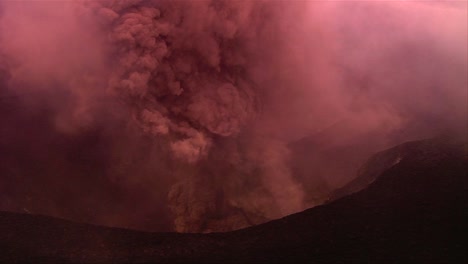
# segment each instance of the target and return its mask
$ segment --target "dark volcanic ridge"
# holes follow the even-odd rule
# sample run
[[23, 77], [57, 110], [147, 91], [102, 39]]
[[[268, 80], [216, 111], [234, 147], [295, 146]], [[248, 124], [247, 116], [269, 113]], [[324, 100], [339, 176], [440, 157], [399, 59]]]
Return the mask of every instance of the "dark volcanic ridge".
[[265, 262], [291, 263], [300, 262], [327, 263], [466, 263], [468, 243], [466, 234], [468, 218], [467, 144], [443, 138], [410, 142], [376, 154], [362, 168], [357, 178], [335, 194], [339, 199], [320, 206], [267, 223], [233, 232], [204, 234], [150, 233], [80, 224], [43, 216], [27, 215], [5, 212], [0, 213], [0, 262], [53, 262], [58, 263], [97, 262], [101, 263], [174, 262], [256, 263]]

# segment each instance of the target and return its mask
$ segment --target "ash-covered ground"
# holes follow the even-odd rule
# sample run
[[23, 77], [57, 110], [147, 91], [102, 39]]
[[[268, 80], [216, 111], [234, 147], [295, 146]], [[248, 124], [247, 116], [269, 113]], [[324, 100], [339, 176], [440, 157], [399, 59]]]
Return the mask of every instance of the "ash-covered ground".
[[466, 263], [468, 240], [465, 233], [468, 221], [467, 209], [468, 182], [467, 143], [446, 138], [428, 140], [409, 142], [381, 152], [367, 161], [355, 182], [362, 182], [340, 192], [343, 197], [320, 206], [267, 223], [233, 232], [205, 234], [151, 233], [73, 223], [68, 221], [43, 216], [0, 212], [0, 261], [7, 263], [25, 262], [74, 263], [291, 263]]

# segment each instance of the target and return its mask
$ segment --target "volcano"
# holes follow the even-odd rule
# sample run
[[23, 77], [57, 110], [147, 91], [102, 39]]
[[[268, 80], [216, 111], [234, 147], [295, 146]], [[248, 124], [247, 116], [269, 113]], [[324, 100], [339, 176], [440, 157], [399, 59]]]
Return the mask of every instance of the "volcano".
[[144, 232], [82, 224], [45, 216], [0, 212], [0, 258], [1, 262], [108, 263], [222, 263], [401, 263], [466, 263], [468, 243], [466, 234], [468, 219], [467, 143], [445, 137], [409, 142], [375, 154], [362, 166], [356, 179], [334, 193], [328, 203], [263, 224], [232, 232], [203, 234], [161, 233]]

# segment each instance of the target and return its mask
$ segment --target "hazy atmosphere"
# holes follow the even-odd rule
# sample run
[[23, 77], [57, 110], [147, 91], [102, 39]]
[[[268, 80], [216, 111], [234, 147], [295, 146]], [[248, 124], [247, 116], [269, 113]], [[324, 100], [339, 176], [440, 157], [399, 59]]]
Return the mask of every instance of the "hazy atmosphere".
[[422, 139], [445, 133], [467, 136], [467, 38], [467, 2], [459, 1], [175, 1], [142, 0], [116, 1], [10, 1], [0, 1], [0, 210], [47, 215], [88, 223], [150, 231], [207, 232], [233, 230], [265, 222], [318, 205], [326, 201], [330, 193], [353, 179], [359, 167], [373, 153], [409, 140]]

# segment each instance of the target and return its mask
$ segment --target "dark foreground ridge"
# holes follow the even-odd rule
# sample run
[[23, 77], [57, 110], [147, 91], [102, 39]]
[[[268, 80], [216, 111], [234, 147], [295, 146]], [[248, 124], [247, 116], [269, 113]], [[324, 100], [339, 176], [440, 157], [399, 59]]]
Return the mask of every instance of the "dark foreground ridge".
[[[56, 263], [79, 262], [119, 263], [126, 262], [169, 262], [258, 263], [262, 262], [295, 263], [301, 262], [316, 263], [468, 263], [467, 251], [468, 247], [467, 234], [467, 201], [468, 193], [466, 144], [439, 139], [410, 142], [377, 154], [364, 166], [355, 182], [341, 190], [337, 197], [347, 192], [356, 192], [327, 204], [257, 226], [229, 233], [204, 234], [149, 233], [79, 224], [47, 217], [0, 212], [0, 262], [52, 262]], [[360, 186], [371, 182], [370, 186], [359, 192]]]

